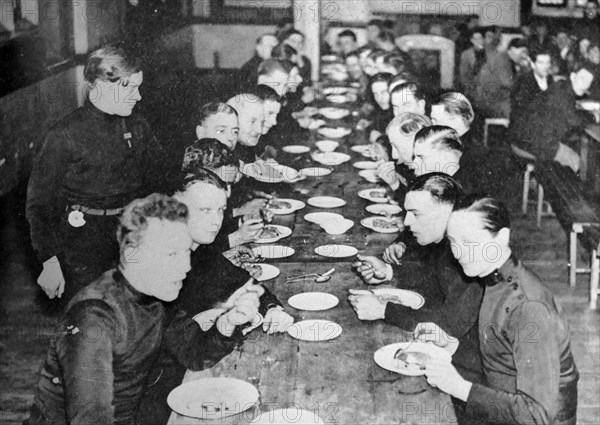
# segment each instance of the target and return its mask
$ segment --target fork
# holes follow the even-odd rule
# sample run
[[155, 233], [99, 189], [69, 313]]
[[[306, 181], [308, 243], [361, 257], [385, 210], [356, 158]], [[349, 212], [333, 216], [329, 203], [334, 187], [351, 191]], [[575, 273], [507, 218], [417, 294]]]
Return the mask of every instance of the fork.
[[395, 353], [393, 357], [394, 359], [398, 359], [401, 354], [405, 352], [416, 342], [418, 342], [418, 337], [425, 333], [423, 330], [419, 330], [419, 331], [416, 336], [413, 336], [413, 339], [406, 347], [398, 349]]

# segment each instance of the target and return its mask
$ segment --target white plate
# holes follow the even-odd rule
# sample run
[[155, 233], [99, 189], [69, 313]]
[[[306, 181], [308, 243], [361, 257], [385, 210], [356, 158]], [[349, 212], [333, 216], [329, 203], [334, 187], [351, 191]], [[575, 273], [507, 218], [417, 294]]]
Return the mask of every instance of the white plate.
[[351, 129], [343, 127], [338, 127], [334, 128], [326, 127], [327, 128], [322, 128], [318, 130], [318, 133], [323, 136], [327, 138], [342, 138], [350, 134], [352, 131]]
[[335, 152], [329, 152], [325, 153], [314, 153], [311, 155], [314, 160], [324, 165], [335, 166], [340, 165], [350, 160], [352, 158], [348, 155], [343, 153]]
[[292, 183], [297, 182], [306, 178], [306, 177], [302, 176], [298, 171], [290, 167], [285, 166], [280, 164], [273, 164], [272, 167], [279, 173], [283, 176], [283, 181], [287, 183]]
[[320, 425], [326, 423], [313, 411], [298, 409], [296, 405], [292, 405], [287, 408], [267, 411], [261, 413], [249, 422], [253, 425], [284, 425], [288, 424], [301, 425]]
[[366, 156], [365, 153], [369, 153], [369, 156], [372, 156], [370, 155], [371, 149], [371, 145], [355, 145], [357, 146], [353, 146], [349, 149], [353, 152], [356, 152], [364, 156]]
[[324, 224], [328, 222], [332, 222], [344, 220], [343, 216], [339, 214], [326, 212], [317, 212], [313, 213], [305, 214], [304, 218], [305, 220], [318, 225]]
[[307, 202], [310, 205], [319, 208], [338, 208], [346, 205], [348, 203], [344, 200], [336, 197], [321, 196], [317, 197], [309, 198]]
[[296, 339], [307, 341], [327, 341], [338, 337], [342, 332], [342, 327], [337, 323], [326, 320], [305, 320], [303, 321], [297, 322], [290, 326], [287, 331], [290, 336]]
[[274, 214], [277, 215], [285, 215], [293, 213], [296, 211], [303, 209], [306, 205], [304, 202], [292, 199], [281, 199], [277, 198], [276, 201], [286, 202], [286, 203], [290, 204], [290, 208], [274, 208], [270, 205], [268, 209]]
[[259, 401], [259, 391], [248, 382], [232, 378], [220, 378], [205, 378], [187, 382], [173, 389], [168, 396], [167, 402], [173, 411], [185, 416], [203, 419], [218, 419], [239, 413], [252, 407]]
[[290, 145], [282, 148], [283, 151], [287, 153], [294, 154], [301, 154], [310, 152], [310, 148], [306, 146], [298, 145]]
[[311, 130], [315, 130], [321, 127], [327, 123], [324, 120], [320, 119], [317, 120], [312, 120], [309, 124], [308, 129]]
[[255, 163], [245, 164], [242, 166], [240, 168], [241, 173], [258, 181], [266, 183], [280, 183], [285, 181], [284, 176], [275, 168], [273, 164], [268, 164], [264, 163]]
[[[358, 196], [363, 199], [368, 200], [375, 203], [388, 203], [387, 194], [387, 190], [383, 188], [372, 188], [368, 189], [362, 190], [358, 192]], [[373, 197], [372, 194], [377, 193], [385, 195], [385, 197]]]
[[384, 301], [403, 305], [411, 308], [415, 310], [419, 309], [424, 305], [425, 301], [422, 295], [413, 291], [396, 288], [377, 288], [372, 290], [372, 292]]
[[280, 236], [262, 239], [257, 239], [256, 243], [264, 244], [276, 242], [291, 235], [293, 231], [289, 228], [284, 226], [270, 224], [264, 227], [266, 228], [273, 228], [277, 230]]
[[321, 58], [322, 61], [327, 61], [332, 62], [337, 60], [338, 58], [338, 56], [336, 55], [325, 55], [321, 56]]
[[346, 93], [349, 89], [346, 87], [327, 87], [323, 89], [323, 94], [328, 95], [342, 95]]
[[262, 246], [253, 247], [253, 251], [256, 256], [260, 256], [264, 258], [273, 259], [284, 258], [289, 257], [295, 254], [295, 250], [293, 248], [280, 245], [262, 245]]
[[364, 178], [366, 180], [371, 183], [376, 183], [380, 181], [380, 179], [378, 175], [377, 174], [377, 170], [363, 170], [358, 173], [360, 177]]
[[322, 229], [326, 231], [326, 233], [333, 235], [339, 235], [344, 233], [354, 226], [354, 221], [347, 219], [341, 219], [343, 220], [330, 221], [324, 222], [319, 224]]
[[315, 142], [316, 147], [322, 152], [332, 152], [339, 147], [339, 142], [327, 140], [323, 140]]
[[375, 231], [379, 233], [383, 233], [388, 234], [400, 232], [404, 227], [400, 228], [397, 225], [392, 228], [380, 227], [373, 222], [376, 220], [380, 220], [389, 223], [395, 222], [399, 218], [393, 218], [389, 219], [385, 217], [368, 217], [361, 220], [361, 224], [365, 227]]
[[297, 294], [288, 299], [288, 304], [295, 309], [309, 311], [321, 311], [330, 309], [338, 305], [339, 299], [332, 294], [320, 292], [308, 292]]
[[333, 95], [329, 95], [325, 98], [330, 102], [335, 103], [345, 103], [349, 102], [349, 98], [346, 96], [342, 94], [331, 94]]
[[331, 170], [326, 168], [320, 167], [308, 167], [310, 168], [305, 168], [299, 171], [302, 176], [316, 178], [324, 177], [329, 175], [333, 172]]
[[331, 107], [327, 107], [319, 109], [319, 113], [325, 117], [332, 120], [346, 118], [349, 114], [350, 116], [350, 111], [346, 109]]
[[253, 264], [253, 266], [260, 267], [262, 271], [260, 277], [256, 279], [257, 281], [261, 282], [269, 280], [279, 276], [280, 272], [280, 269], [272, 265], [268, 264]]
[[398, 205], [384, 204], [374, 204], [366, 206], [366, 210], [367, 212], [377, 215], [381, 215], [385, 216], [385, 214], [396, 215], [402, 212], [402, 208]]
[[351, 257], [357, 254], [358, 250], [353, 247], [345, 245], [337, 245], [326, 245], [315, 248], [315, 253], [322, 256], [332, 258], [342, 258]]
[[374, 359], [376, 364], [384, 369], [404, 375], [415, 376], [424, 375], [425, 371], [420, 369], [419, 365], [411, 364], [408, 365], [402, 361], [392, 358], [398, 349], [408, 347], [408, 352], [418, 352], [428, 354], [434, 358], [446, 361], [451, 362], [451, 356], [447, 351], [431, 343], [413, 342], [403, 342], [388, 345], [381, 348], [374, 353]]
[[354, 167], [361, 170], [375, 170], [378, 168], [378, 164], [376, 162], [372, 161], [361, 161], [354, 163], [353, 166]]

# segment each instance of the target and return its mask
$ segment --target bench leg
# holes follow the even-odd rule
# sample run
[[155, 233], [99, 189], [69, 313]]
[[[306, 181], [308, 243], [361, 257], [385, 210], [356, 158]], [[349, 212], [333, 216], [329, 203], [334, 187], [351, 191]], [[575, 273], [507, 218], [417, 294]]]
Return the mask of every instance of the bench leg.
[[531, 178], [531, 171], [529, 163], [524, 174], [523, 192], [522, 197], [522, 212], [524, 216], [527, 215], [528, 207], [529, 194]]
[[590, 288], [590, 306], [593, 310], [597, 308], [597, 301], [599, 289], [600, 258], [598, 258], [598, 254], [597, 250], [593, 250], [592, 253], [591, 267]]
[[541, 229], [541, 224], [543, 212], [544, 198], [544, 192], [543, 188], [541, 184], [538, 184], [538, 191], [537, 212], [537, 227]]
[[569, 283], [571, 287], [576, 287], [577, 260], [577, 233], [572, 231], [570, 232], [569, 255]]

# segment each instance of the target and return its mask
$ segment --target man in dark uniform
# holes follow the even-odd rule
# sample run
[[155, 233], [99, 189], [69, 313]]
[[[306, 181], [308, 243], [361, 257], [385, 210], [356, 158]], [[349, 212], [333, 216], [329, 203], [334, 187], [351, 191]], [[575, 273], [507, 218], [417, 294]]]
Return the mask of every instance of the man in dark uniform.
[[147, 122], [133, 111], [136, 103], [141, 100], [139, 88], [143, 81], [143, 74], [137, 60], [119, 46], [107, 46], [90, 54], [83, 74], [90, 90], [84, 105], [63, 119], [50, 130], [36, 159], [28, 188], [27, 217], [30, 224], [32, 241], [44, 268], [37, 281], [50, 298], [63, 295], [68, 300], [79, 290], [115, 264], [118, 257], [118, 248], [114, 235], [118, 216], [130, 201], [157, 188], [148, 174], [156, 171], [151, 162], [152, 145], [157, 146], [157, 142]]

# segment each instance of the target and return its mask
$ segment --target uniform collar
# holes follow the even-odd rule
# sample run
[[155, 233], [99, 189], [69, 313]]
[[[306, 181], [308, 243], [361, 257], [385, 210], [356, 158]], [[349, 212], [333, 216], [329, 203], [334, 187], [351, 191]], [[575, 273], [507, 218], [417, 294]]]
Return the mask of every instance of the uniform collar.
[[515, 270], [518, 264], [518, 260], [512, 255], [500, 268], [496, 270], [492, 273], [482, 278], [484, 285], [488, 287], [492, 287], [496, 285], [501, 282], [508, 281], [513, 281], [512, 277], [515, 273]]
[[121, 271], [117, 268], [113, 274], [113, 278], [117, 283], [122, 285], [127, 293], [128, 293], [135, 302], [141, 305], [147, 306], [160, 302], [157, 298], [143, 293], [134, 288], [128, 281]]

